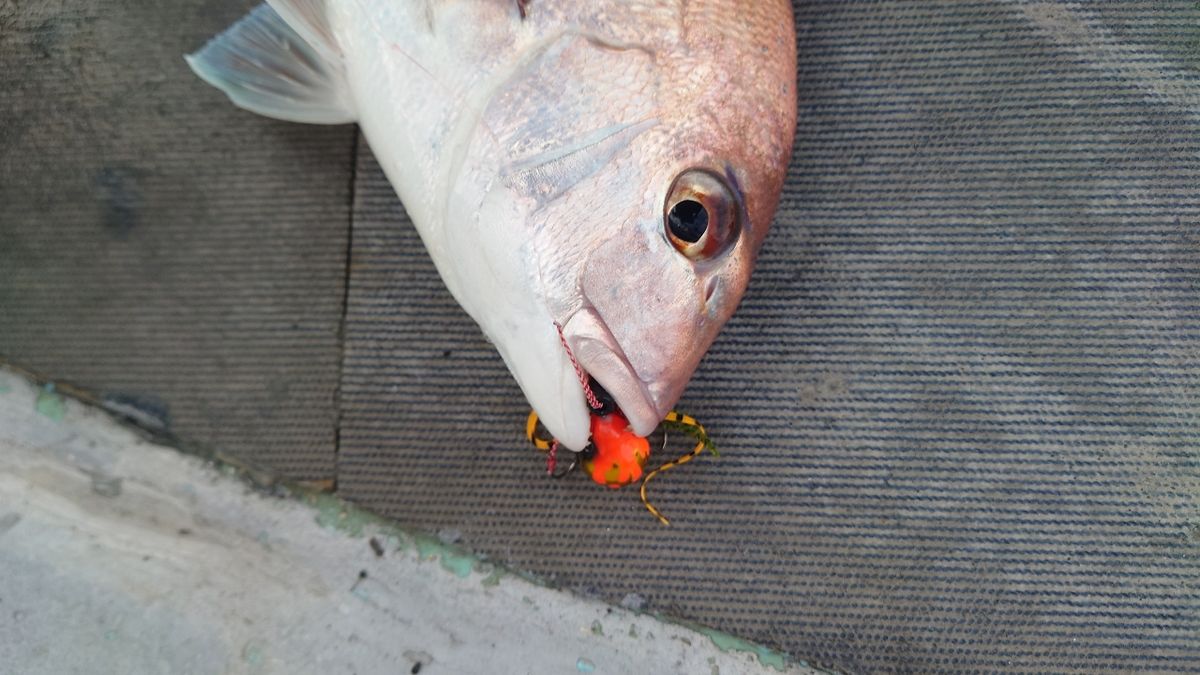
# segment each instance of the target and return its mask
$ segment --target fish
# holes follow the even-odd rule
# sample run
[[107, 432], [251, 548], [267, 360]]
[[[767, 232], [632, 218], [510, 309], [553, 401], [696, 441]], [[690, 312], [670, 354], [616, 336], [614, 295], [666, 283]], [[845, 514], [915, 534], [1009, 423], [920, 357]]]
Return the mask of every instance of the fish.
[[778, 205], [794, 141], [797, 113], [796, 36], [790, 0], [269, 0], [186, 58], [194, 73], [246, 110], [280, 120], [313, 124], [356, 124], [405, 207], [447, 288], [496, 349], [547, 430], [566, 448], [580, 452], [589, 444], [592, 389], [605, 389], [637, 435], [648, 436], [675, 406], [700, 362], [740, 302]]

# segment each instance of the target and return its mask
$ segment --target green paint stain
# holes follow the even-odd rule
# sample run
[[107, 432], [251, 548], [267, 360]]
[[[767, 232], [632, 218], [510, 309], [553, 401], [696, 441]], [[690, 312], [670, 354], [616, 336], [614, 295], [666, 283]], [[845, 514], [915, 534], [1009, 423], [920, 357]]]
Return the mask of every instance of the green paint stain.
[[593, 635], [603, 636], [604, 634], [602, 623], [598, 620], [594, 620], [591, 625], [591, 631]]
[[258, 666], [262, 664], [263, 660], [263, 650], [257, 643], [247, 643], [243, 650], [242, 656], [244, 661], [252, 666]]
[[723, 652], [743, 652], [752, 654], [756, 656], [760, 664], [782, 671], [786, 670], [788, 657], [784, 654], [716, 630], [696, 627], [697, 631], [709, 638], [715, 646]]
[[577, 659], [576, 666], [578, 672], [583, 673], [593, 673], [596, 669], [596, 665], [591, 660], [581, 657]]
[[0, 383], [0, 394], [6, 394], [11, 392], [12, 390], [11, 386], [6, 383]]
[[462, 554], [457, 554], [450, 551], [444, 551], [440, 557], [441, 566], [445, 569], [453, 573], [460, 578], [467, 578], [470, 574], [475, 565], [476, 561], [473, 556]]
[[334, 529], [356, 537], [362, 536], [366, 526], [374, 524], [381, 525], [385, 522], [379, 517], [345, 503], [338, 499], [329, 495], [318, 495], [311, 498], [311, 503], [317, 508], [316, 522], [321, 526], [328, 529]]
[[354, 537], [362, 537], [370, 530], [380, 541], [385, 543], [385, 549], [395, 552], [402, 552], [407, 546], [407, 539], [405, 533], [391, 521], [345, 502], [332, 495], [324, 493], [309, 493], [305, 495], [306, 501], [316, 509], [315, 521], [324, 528], [339, 531]]
[[443, 546], [438, 540], [425, 536], [417, 536], [414, 540], [416, 551], [419, 559], [423, 561], [433, 560], [436, 557]]
[[442, 567], [461, 578], [467, 578], [478, 561], [475, 557], [462, 551], [456, 547], [442, 543], [438, 538], [423, 535], [416, 535], [413, 540], [420, 560], [426, 561], [438, 558]]
[[482, 564], [476, 568], [480, 573], [488, 575], [481, 581], [481, 585], [485, 587], [495, 587], [499, 585], [500, 581], [505, 575], [505, 571], [492, 565]]
[[405, 538], [397, 531], [389, 534], [385, 538], [385, 550], [387, 550], [398, 553], [404, 551], [407, 545]]
[[53, 384], [51, 383], [45, 386], [38, 396], [35, 403], [35, 410], [40, 414], [56, 422], [60, 421], [65, 417], [66, 411], [66, 403], [62, 396], [57, 393]]

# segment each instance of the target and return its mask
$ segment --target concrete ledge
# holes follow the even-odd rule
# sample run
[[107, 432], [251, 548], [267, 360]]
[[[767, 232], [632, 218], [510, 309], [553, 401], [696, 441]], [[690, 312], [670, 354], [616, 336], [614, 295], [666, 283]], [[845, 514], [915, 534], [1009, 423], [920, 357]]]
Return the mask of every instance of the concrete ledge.
[[327, 496], [298, 494], [281, 488], [274, 495], [255, 490], [232, 470], [152, 444], [98, 411], [0, 369], [0, 636], [0, 662], [22, 673], [107, 672], [136, 673], [683, 673], [814, 672], [780, 654], [726, 635], [677, 624], [544, 587], [475, 558], [443, 540], [409, 532]]

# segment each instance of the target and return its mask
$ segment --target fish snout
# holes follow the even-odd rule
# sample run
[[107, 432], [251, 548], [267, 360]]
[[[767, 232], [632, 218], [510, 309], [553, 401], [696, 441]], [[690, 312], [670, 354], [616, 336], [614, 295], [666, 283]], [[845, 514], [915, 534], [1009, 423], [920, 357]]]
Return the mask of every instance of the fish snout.
[[564, 325], [564, 335], [580, 366], [610, 393], [639, 436], [651, 433], [672, 409], [683, 392], [712, 338], [717, 325], [710, 303], [719, 284], [711, 275], [703, 274], [660, 237], [647, 237], [640, 228], [635, 236], [612, 238], [590, 251], [580, 279], [582, 305]]
[[659, 423], [665, 414], [660, 415], [650, 388], [640, 377], [609, 329], [594, 310], [589, 308], [578, 311], [564, 326], [563, 335], [585, 375], [591, 377], [605, 389], [638, 435], [648, 435]]
[[564, 326], [564, 336], [584, 374], [593, 378], [610, 394], [637, 434], [644, 436], [652, 433], [674, 406], [689, 381], [702, 352], [683, 336], [668, 338], [672, 332], [670, 322], [663, 326], [654, 324], [652, 315], [645, 315], [649, 321], [632, 326], [619, 324], [614, 329], [596, 309], [589, 307], [578, 311]]

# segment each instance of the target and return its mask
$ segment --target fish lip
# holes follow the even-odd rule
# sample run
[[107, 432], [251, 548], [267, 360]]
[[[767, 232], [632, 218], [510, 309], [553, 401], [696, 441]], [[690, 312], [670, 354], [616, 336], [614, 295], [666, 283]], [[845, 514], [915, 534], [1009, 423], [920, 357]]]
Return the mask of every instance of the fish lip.
[[586, 307], [579, 310], [564, 324], [563, 334], [580, 367], [589, 375], [594, 378], [612, 395], [620, 411], [628, 420], [633, 431], [640, 436], [647, 436], [656, 429], [663, 417], [658, 410], [648, 384], [639, 376], [605, 322], [594, 308]]

